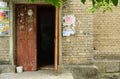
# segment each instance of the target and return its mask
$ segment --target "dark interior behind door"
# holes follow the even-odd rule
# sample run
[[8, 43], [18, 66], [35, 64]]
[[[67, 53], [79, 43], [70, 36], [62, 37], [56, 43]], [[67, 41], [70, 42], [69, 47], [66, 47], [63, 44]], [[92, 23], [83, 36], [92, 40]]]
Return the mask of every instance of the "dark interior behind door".
[[38, 6], [37, 7], [37, 61], [38, 67], [42, 67], [47, 65], [54, 64], [54, 42], [55, 32], [54, 34], [55, 26], [55, 7], [48, 5], [40, 5]]

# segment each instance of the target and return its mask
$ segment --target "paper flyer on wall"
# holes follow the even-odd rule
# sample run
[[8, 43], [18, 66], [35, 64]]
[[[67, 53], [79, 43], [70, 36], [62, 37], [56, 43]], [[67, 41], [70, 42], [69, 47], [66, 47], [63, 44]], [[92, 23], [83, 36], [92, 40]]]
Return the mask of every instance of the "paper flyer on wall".
[[6, 7], [0, 7], [0, 36], [8, 36], [9, 34], [9, 15], [8, 8]]
[[76, 17], [75, 16], [70, 14], [71, 15], [67, 15], [63, 16], [63, 36], [70, 36], [75, 34], [75, 27]]

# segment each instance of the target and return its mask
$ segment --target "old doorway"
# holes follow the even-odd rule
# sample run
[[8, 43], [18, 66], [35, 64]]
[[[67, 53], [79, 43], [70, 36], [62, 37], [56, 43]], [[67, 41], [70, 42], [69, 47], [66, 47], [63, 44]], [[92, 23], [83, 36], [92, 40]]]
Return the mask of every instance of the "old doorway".
[[56, 17], [57, 14], [58, 16], [58, 12], [56, 12], [56, 8], [52, 6], [47, 4], [45, 5], [39, 5], [33, 4], [35, 5], [29, 4], [31, 5], [23, 4], [16, 4], [15, 6], [16, 18], [15, 16], [16, 28], [16, 44], [17, 48], [16, 59], [16, 65], [19, 66], [23, 66], [25, 71], [32, 70], [42, 69], [47, 68], [47, 69], [51, 68], [55, 68], [55, 73], [57, 69], [58, 59], [57, 55], [58, 51], [58, 40], [57, 36], [58, 32], [56, 27], [58, 23], [56, 22], [58, 21]]
[[54, 7], [50, 5], [37, 5], [37, 63], [38, 69], [49, 68], [53, 68], [54, 66], [54, 47], [55, 31], [55, 7]]

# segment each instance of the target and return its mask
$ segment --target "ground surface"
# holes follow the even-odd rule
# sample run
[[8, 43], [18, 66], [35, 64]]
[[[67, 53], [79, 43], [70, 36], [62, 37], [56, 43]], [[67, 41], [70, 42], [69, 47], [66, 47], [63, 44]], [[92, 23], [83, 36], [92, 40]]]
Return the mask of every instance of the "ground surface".
[[38, 71], [27, 72], [19, 73], [4, 73], [0, 74], [0, 79], [74, 79], [71, 73], [59, 73], [58, 76], [55, 76], [54, 71], [52, 70], [40, 70]]

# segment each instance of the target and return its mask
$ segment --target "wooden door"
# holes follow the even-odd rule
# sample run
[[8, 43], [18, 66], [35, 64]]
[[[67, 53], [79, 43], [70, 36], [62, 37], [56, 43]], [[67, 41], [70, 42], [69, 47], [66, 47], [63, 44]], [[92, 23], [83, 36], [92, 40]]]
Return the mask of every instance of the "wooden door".
[[36, 70], [36, 63], [37, 65], [36, 58], [37, 57], [36, 54], [37, 56], [36, 51], [36, 6], [34, 5], [18, 4], [14, 7], [16, 7], [16, 20], [15, 18], [16, 22], [16, 29], [17, 33], [16, 31], [17, 35], [16, 33], [17, 37], [16, 35], [17, 41], [17, 66], [23, 66], [24, 70], [27, 71]]

